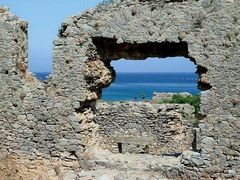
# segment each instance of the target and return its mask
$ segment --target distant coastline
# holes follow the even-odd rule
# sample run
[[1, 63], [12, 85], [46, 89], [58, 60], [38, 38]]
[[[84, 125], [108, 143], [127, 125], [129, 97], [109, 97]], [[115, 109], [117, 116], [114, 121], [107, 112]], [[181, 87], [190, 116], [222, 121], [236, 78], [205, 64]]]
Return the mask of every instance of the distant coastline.
[[[188, 92], [192, 94], [196, 94], [200, 92], [197, 88], [197, 83], [198, 75], [192, 72], [134, 72], [118, 72], [115, 81], [107, 88], [103, 89], [102, 94], [102, 100], [107, 101], [119, 101], [138, 100], [136, 101], [143, 100], [151, 100], [153, 92], [174, 92], [172, 93]], [[41, 81], [45, 81], [51, 72], [34, 72], [35, 76]]]

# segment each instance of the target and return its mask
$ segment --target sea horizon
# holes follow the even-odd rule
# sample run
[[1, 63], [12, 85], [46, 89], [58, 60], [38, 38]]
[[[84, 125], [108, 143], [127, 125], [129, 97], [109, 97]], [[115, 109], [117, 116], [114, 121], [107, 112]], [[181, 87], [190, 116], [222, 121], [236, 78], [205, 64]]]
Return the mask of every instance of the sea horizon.
[[[139, 100], [137, 101], [144, 100], [151, 100], [154, 92], [165, 93], [176, 93], [187, 92], [193, 94], [197, 94], [200, 92], [197, 88], [197, 83], [198, 75], [193, 72], [117, 72], [115, 80], [111, 83], [109, 87], [102, 89], [102, 101], [124, 101]], [[50, 73], [48, 72], [34, 72], [37, 78], [42, 81], [47, 79]]]
[[[175, 71], [177, 72], [172, 72], [168, 71], [170, 72], [117, 72], [117, 74], [120, 73], [197, 73], [195, 72], [189, 72], [191, 71], [187, 72], [189, 71], [184, 72], [180, 71], [180, 72]], [[35, 72], [29, 71], [32, 72], [34, 74], [41, 73], [45, 73], [52, 74], [52, 72], [44, 71]]]

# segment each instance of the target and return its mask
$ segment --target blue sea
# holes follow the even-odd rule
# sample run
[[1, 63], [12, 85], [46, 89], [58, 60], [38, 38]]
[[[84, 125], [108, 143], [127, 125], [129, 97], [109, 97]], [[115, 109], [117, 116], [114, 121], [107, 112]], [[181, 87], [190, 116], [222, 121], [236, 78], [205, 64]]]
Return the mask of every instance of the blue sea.
[[33, 74], [35, 75], [38, 80], [43, 81], [47, 79], [50, 74], [49, 72], [34, 72]]
[[[117, 101], [136, 100], [134, 99], [140, 100], [144, 99], [151, 100], [153, 92], [172, 92], [177, 93], [184, 92], [188, 92], [192, 94], [196, 94], [200, 92], [197, 88], [197, 83], [198, 75], [194, 73], [117, 73], [115, 81], [107, 88], [103, 89], [102, 94], [102, 99], [106, 101]], [[40, 80], [45, 80], [49, 73], [35, 73], [37, 78]]]

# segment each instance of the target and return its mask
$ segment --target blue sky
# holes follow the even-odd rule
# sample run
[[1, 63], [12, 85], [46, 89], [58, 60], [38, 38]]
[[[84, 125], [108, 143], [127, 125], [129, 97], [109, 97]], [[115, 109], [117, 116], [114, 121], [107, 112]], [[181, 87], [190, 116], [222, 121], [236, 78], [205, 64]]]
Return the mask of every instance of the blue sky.
[[194, 63], [187, 59], [183, 57], [176, 57], [172, 58], [168, 57], [170, 58], [149, 58], [143, 61], [141, 60], [123, 60], [123, 59], [116, 61], [112, 61], [111, 64], [117, 72], [196, 72], [196, 69]]
[[[102, 0], [0, 0], [0, 4], [9, 7], [12, 13], [28, 21], [29, 23], [29, 67], [30, 71], [35, 72], [52, 72], [52, 44], [53, 40], [57, 37], [58, 30], [62, 22], [69, 16], [80, 13], [87, 9], [96, 7], [96, 5]], [[116, 70], [120, 72], [188, 72], [194, 72], [195, 68], [194, 64], [187, 60], [183, 58], [169, 58], [162, 60], [155, 60], [153, 59], [145, 61], [116, 61], [112, 63]]]

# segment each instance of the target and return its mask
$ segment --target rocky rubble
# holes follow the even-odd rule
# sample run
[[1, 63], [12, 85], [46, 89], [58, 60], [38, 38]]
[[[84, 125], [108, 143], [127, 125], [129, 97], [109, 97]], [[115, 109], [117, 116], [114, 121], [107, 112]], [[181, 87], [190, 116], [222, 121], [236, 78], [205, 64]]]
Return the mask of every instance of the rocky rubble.
[[[202, 118], [199, 125], [199, 152], [184, 151], [177, 164], [169, 164], [153, 171], [171, 179], [240, 179], [240, 173], [240, 131], [240, 106], [239, 102], [240, 92], [239, 66], [240, 48], [240, 0], [225, 0], [211, 1], [207, 0], [167, 1], [162, 0], [158, 1], [122, 0], [69, 17], [61, 26], [58, 38], [54, 41], [53, 56], [53, 72], [51, 78], [44, 83], [38, 81], [27, 71], [27, 23], [9, 12], [7, 8], [0, 8], [0, 142], [0, 149], [7, 155], [0, 159], [0, 177], [13, 179], [44, 178], [51, 178], [54, 173], [61, 179], [70, 171], [79, 172], [77, 168], [83, 169], [90, 161], [84, 154], [89, 148], [96, 147], [101, 142], [97, 135], [99, 125], [94, 121], [96, 100], [101, 97], [101, 90], [109, 85], [114, 79], [115, 73], [110, 64], [113, 60], [124, 58], [135, 60], [143, 60], [149, 57], [157, 57], [162, 58], [176, 56], [183, 56], [195, 63], [199, 77], [198, 87], [204, 91], [201, 95], [201, 112]], [[65, 159], [66, 154], [72, 158], [68, 158], [67, 163], [59, 163], [59, 169], [53, 172], [51, 163]], [[111, 153], [113, 164], [117, 161], [117, 157]], [[131, 159], [132, 154], [127, 154], [125, 159]], [[88, 170], [98, 172], [96, 163], [96, 167]], [[29, 161], [36, 165], [28, 167]], [[138, 162], [134, 161], [132, 168]], [[109, 170], [115, 172], [114, 168]]]

